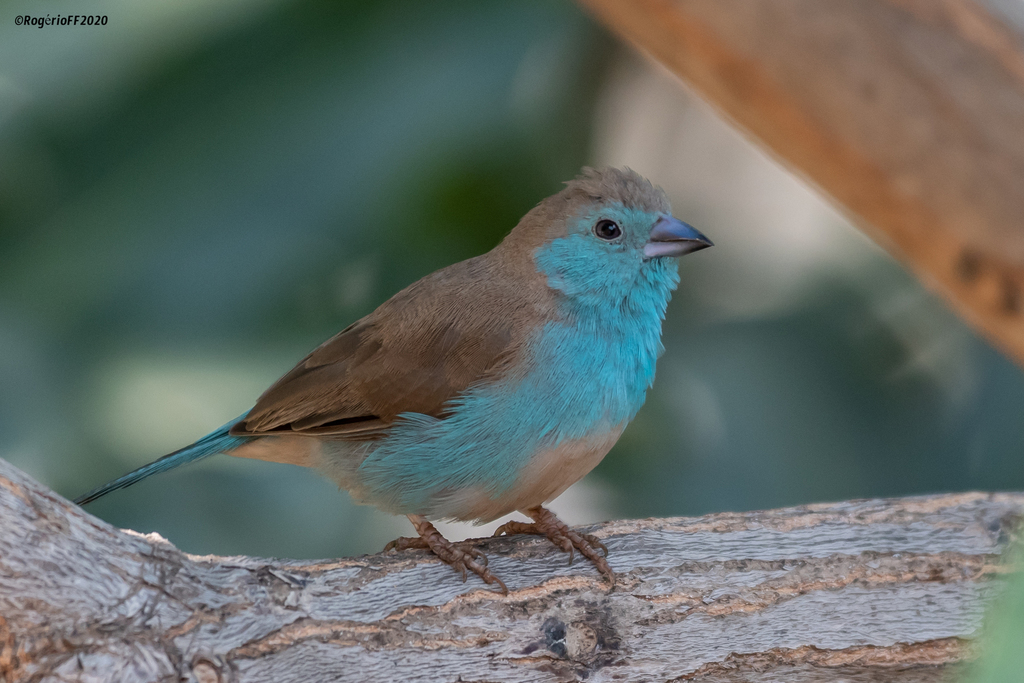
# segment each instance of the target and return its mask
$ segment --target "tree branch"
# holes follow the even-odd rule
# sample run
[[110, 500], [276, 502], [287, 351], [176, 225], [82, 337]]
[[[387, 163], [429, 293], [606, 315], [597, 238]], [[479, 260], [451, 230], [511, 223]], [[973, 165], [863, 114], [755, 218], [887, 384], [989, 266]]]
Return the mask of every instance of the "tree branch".
[[607, 543], [620, 582], [612, 592], [587, 562], [572, 565], [546, 541], [521, 537], [486, 540], [480, 544], [512, 592], [505, 598], [472, 579], [465, 583], [424, 551], [320, 561], [188, 556], [158, 536], [118, 530], [92, 517], [0, 459], [0, 674], [17, 681], [412, 681], [664, 681], [815, 680], [936, 681], [970, 653], [966, 639], [975, 634], [1002, 571], [1000, 556], [1024, 509], [1024, 494], [967, 494], [838, 503], [764, 512], [719, 514], [702, 517], [609, 522], [589, 529]]
[[1024, 41], [1019, 30], [990, 14], [981, 0], [850, 0], [838, 3], [815, 0], [578, 0], [615, 31], [678, 75], [734, 122], [844, 207], [873, 238], [906, 262], [923, 281], [944, 295], [956, 311], [1020, 363], [1024, 363], [1024, 88]]

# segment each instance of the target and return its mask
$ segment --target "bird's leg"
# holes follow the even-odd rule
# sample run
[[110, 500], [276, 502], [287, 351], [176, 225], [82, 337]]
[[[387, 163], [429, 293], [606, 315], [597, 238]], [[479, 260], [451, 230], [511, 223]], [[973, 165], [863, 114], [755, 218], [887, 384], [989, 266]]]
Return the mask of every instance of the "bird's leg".
[[384, 550], [429, 549], [440, 559], [462, 574], [463, 581], [467, 580], [467, 569], [477, 575], [488, 584], [497, 584], [507, 596], [508, 590], [504, 583], [489, 571], [487, 556], [467, 542], [453, 543], [444, 538], [428, 520], [419, 515], [408, 515], [419, 536], [414, 538], [402, 537], [388, 543]]
[[[573, 562], [575, 550], [579, 550], [581, 554], [592, 562], [609, 580], [615, 586], [615, 575], [606, 561], [607, 547], [596, 537], [589, 534], [580, 534], [572, 530], [553, 513], [542, 506], [536, 506], [520, 512], [533, 519], [534, 523], [527, 523], [512, 521], [505, 523], [494, 532], [494, 536], [520, 534], [532, 534], [545, 536], [561, 549], [570, 554], [569, 563]], [[598, 549], [604, 553], [603, 557]]]

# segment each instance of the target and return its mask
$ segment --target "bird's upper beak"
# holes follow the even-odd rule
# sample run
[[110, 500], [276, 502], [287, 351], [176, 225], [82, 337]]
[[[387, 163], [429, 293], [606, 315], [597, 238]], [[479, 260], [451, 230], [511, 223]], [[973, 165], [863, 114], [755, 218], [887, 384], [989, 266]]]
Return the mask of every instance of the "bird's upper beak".
[[679, 257], [714, 245], [708, 238], [691, 226], [671, 216], [662, 216], [651, 229], [649, 240], [644, 246], [644, 258], [649, 259], [659, 257]]

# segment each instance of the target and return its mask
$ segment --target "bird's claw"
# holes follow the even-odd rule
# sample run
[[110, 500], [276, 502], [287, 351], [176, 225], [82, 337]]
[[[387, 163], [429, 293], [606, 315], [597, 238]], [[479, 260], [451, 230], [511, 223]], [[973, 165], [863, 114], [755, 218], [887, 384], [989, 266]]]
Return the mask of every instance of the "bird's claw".
[[[573, 563], [576, 551], [591, 561], [602, 574], [607, 577], [614, 588], [616, 578], [606, 559], [608, 552], [607, 548], [597, 537], [590, 534], [580, 534], [574, 531], [547, 509], [540, 506], [524, 511], [534, 519], [533, 523], [511, 521], [502, 525], [494, 532], [494, 536], [520, 534], [531, 534], [545, 536], [555, 545], [569, 554], [569, 566]], [[602, 551], [603, 555], [597, 551]]]
[[468, 581], [468, 572], [472, 572], [481, 578], [487, 584], [497, 584], [503, 594], [508, 595], [507, 586], [488, 569], [489, 561], [486, 555], [474, 546], [475, 539], [453, 543], [444, 538], [428, 521], [420, 517], [410, 516], [420, 536], [415, 538], [404, 537], [388, 543], [384, 550], [427, 549], [462, 575], [463, 582]]
[[595, 536], [591, 534], [584, 534], [580, 536], [587, 541], [591, 546], [598, 548], [603, 552], [604, 557], [608, 557], [608, 550], [606, 546]]
[[[489, 563], [489, 560], [486, 554], [474, 547], [468, 546], [467, 552], [476, 560], [480, 561], [484, 567], [487, 567]], [[457, 546], [461, 546], [461, 544], [454, 544]]]
[[[393, 550], [398, 551], [402, 551], [412, 549], [421, 549], [432, 550], [431, 546], [422, 537], [401, 537], [386, 544], [382, 552], [386, 553]], [[486, 555], [476, 548], [472, 546], [473, 539], [450, 544], [470, 555], [473, 559], [478, 560], [482, 563], [484, 567], [488, 566], [489, 561]]]
[[508, 595], [507, 586], [488, 569], [488, 561], [485, 554], [474, 548], [464, 549], [457, 544], [453, 544], [446, 541], [447, 546], [437, 547], [432, 547], [433, 552], [444, 562], [448, 564], [461, 573], [464, 583], [468, 577], [467, 570], [472, 572], [481, 578], [487, 584], [497, 584], [503, 594]]

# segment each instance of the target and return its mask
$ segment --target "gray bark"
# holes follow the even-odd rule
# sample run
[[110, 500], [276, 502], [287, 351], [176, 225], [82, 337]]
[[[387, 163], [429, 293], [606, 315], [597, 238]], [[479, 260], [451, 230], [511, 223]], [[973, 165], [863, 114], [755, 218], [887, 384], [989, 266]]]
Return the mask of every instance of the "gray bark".
[[1024, 494], [965, 494], [848, 502], [760, 512], [611, 522], [588, 528], [607, 544], [619, 582], [613, 591], [585, 561], [572, 564], [546, 540], [521, 537], [487, 540], [479, 544], [512, 592], [506, 597], [489, 590], [473, 576], [467, 583], [424, 551], [318, 561], [189, 556], [158, 536], [119, 530], [91, 516], [0, 460], [0, 674], [17, 681], [577, 681], [937, 681], [968, 656], [985, 608], [1000, 584], [1001, 554], [1024, 509]]

